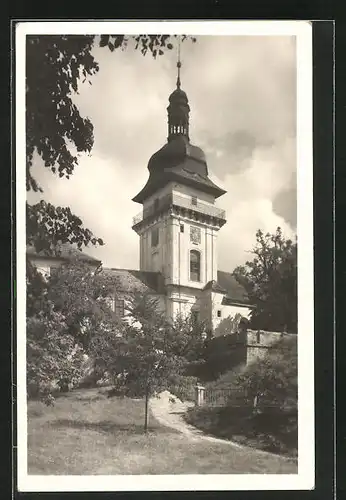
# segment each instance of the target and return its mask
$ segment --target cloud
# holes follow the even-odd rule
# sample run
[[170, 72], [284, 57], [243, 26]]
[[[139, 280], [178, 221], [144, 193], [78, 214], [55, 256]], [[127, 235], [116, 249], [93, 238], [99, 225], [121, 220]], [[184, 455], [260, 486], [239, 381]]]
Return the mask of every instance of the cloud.
[[[227, 210], [227, 223], [219, 232], [219, 268], [230, 271], [249, 257], [247, 252], [254, 244], [256, 230], [274, 231], [279, 224], [287, 235], [291, 235], [296, 223], [295, 181], [296, 167], [296, 129], [296, 76], [295, 41], [293, 37], [198, 37], [197, 43], [186, 42], [182, 43], [182, 86], [187, 93], [191, 106], [190, 125], [191, 141], [205, 150], [210, 176], [228, 192], [218, 200], [218, 205]], [[148, 177], [147, 164], [150, 156], [166, 142], [168, 96], [174, 90], [176, 74], [174, 50], [155, 60], [131, 49], [111, 51], [103, 48], [94, 48], [94, 55], [100, 66], [100, 72], [92, 79], [93, 85], [82, 84], [74, 99], [82, 115], [89, 117], [94, 125], [95, 141], [91, 156], [82, 155], [78, 167], [69, 181], [53, 176], [37, 159], [34, 172], [45, 190], [44, 197], [53, 203], [70, 206], [98, 236], [103, 237], [107, 245], [98, 249], [90, 249], [89, 253], [103, 260], [105, 265], [114, 267], [139, 268], [139, 237], [131, 230], [132, 218], [142, 207], [130, 201], [144, 185]], [[37, 199], [38, 195], [30, 195], [30, 199]]]

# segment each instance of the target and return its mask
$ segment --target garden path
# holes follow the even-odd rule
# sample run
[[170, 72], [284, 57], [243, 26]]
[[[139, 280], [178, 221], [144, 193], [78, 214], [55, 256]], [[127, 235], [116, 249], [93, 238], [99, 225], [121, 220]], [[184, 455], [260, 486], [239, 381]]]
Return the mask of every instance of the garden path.
[[168, 391], [164, 391], [153, 398], [150, 399], [150, 408], [154, 416], [161, 424], [176, 430], [182, 433], [191, 441], [206, 440], [215, 443], [220, 443], [245, 451], [247, 450], [253, 454], [272, 456], [274, 456], [283, 461], [295, 461], [293, 459], [265, 451], [256, 449], [239, 444], [232, 441], [206, 435], [200, 430], [186, 422], [183, 415], [189, 407], [194, 406], [194, 403], [188, 402], [182, 402]]

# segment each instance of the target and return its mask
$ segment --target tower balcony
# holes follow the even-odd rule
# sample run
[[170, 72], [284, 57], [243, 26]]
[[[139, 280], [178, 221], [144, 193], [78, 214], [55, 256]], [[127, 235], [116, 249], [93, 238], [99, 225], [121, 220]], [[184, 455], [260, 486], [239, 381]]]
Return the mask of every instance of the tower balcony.
[[172, 193], [158, 199], [151, 205], [142, 211], [133, 218], [133, 229], [139, 229], [142, 223], [148, 223], [157, 216], [166, 212], [171, 211], [177, 215], [188, 218], [192, 220], [215, 224], [221, 227], [226, 221], [226, 211], [215, 206], [207, 204], [192, 197], [186, 197], [173, 193]]

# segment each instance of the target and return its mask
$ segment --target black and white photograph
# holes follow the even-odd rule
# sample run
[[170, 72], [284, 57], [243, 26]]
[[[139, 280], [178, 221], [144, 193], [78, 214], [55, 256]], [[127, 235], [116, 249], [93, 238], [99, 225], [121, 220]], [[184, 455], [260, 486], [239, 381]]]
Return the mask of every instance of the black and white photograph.
[[312, 126], [312, 60], [311, 23], [304, 21], [59, 22], [19, 22], [16, 31], [17, 311], [17, 363], [18, 491], [74, 491], [308, 489], [314, 488], [314, 388]]

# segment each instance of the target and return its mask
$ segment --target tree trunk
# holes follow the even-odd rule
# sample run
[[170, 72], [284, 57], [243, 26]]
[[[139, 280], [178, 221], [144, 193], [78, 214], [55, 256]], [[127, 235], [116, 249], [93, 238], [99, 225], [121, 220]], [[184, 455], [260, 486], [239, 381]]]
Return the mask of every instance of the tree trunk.
[[148, 430], [148, 412], [149, 394], [149, 388], [147, 385], [146, 389], [145, 398], [145, 417], [144, 430], [146, 434]]

